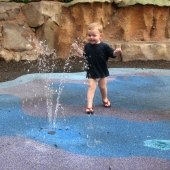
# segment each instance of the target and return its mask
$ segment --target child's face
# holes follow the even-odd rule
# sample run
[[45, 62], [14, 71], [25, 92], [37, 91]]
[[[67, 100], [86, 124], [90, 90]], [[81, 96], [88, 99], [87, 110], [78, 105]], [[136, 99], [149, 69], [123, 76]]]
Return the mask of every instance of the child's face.
[[87, 38], [88, 42], [90, 42], [92, 44], [96, 44], [100, 43], [102, 36], [102, 32], [101, 34], [97, 28], [93, 28], [93, 29], [87, 31]]

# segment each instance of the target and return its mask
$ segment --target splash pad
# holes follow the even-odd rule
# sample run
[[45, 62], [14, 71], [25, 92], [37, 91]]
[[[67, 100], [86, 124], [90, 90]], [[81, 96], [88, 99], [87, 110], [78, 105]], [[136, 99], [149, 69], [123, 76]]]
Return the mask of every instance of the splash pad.
[[[99, 91], [97, 89], [94, 101], [95, 114], [90, 116], [85, 114], [86, 98], [86, 90], [87, 86], [85, 76], [85, 72], [73, 73], [69, 73], [69, 71], [64, 71], [64, 73], [47, 73], [28, 74], [8, 82], [0, 83], [0, 136], [1, 144], [0, 148], [1, 152], [0, 158], [2, 167], [13, 167], [15, 163], [16, 169], [22, 169], [22, 163], [29, 161], [25, 167], [25, 169], [35, 168], [33, 169], [45, 169], [50, 167], [50, 169], [93, 169], [119, 169], [137, 169], [141, 167], [144, 169], [160, 169], [163, 167], [168, 170], [170, 166], [169, 134], [170, 128], [169, 102], [170, 80], [170, 74], [169, 70], [132, 69], [110, 69], [110, 75], [108, 79], [108, 84], [109, 98], [112, 104], [111, 108], [104, 108], [102, 104]], [[13, 160], [13, 164], [3, 159], [9, 157], [9, 160]], [[36, 157], [31, 157], [32, 153], [36, 153]], [[21, 155], [23, 160], [19, 162]], [[85, 162], [87, 166], [82, 166]], [[36, 165], [39, 161], [39, 166]], [[150, 167], [153, 163], [153, 168]]]

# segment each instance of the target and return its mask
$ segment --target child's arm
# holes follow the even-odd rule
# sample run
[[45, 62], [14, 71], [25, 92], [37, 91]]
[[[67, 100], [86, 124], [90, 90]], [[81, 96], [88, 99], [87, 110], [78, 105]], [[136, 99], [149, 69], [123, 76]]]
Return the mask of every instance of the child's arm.
[[122, 51], [121, 48], [118, 48], [114, 50], [113, 54], [114, 56], [118, 56]]
[[70, 46], [80, 55], [83, 56], [83, 50], [80, 49], [76, 43], [74, 43]]

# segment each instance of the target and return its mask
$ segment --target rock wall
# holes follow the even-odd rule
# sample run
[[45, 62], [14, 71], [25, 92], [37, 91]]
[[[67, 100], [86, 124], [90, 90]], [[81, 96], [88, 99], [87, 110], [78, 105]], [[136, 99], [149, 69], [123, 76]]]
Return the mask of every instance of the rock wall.
[[78, 3], [85, 3], [89, 2], [87, 3], [99, 2], [103, 2], [114, 3], [119, 7], [125, 7], [134, 5], [138, 4], [145, 5], [149, 5], [164, 6], [170, 6], [170, 4], [169, 0], [73, 0], [69, 3], [68, 3], [64, 5], [68, 7], [74, 5]]
[[[6, 2], [0, 2], [0, 57], [5, 59], [6, 61], [17, 60], [15, 61], [24, 60], [35, 60], [43, 53], [53, 51], [54, 48], [58, 58], [67, 58], [70, 53], [70, 45], [76, 40], [81, 46], [85, 41], [87, 25], [92, 22], [97, 21], [102, 23], [104, 27], [104, 40], [114, 47], [119, 46], [123, 50], [122, 54], [117, 60], [129, 61], [130, 60], [170, 60], [169, 51], [170, 53], [170, 16], [169, 12], [170, 8], [168, 5], [170, 2], [165, 0], [165, 4], [152, 5], [151, 1], [140, 0], [141, 4], [135, 4], [139, 1], [125, 0], [111, 0], [100, 2], [96, 0], [87, 2], [73, 0], [71, 3], [62, 3], [58, 1], [49, 1], [31, 2], [26, 4], [22, 3]], [[42, 42], [44, 42], [48, 48], [44, 49], [42, 46]], [[141, 5], [145, 3], [149, 5]], [[131, 3], [136, 5], [131, 6]]]

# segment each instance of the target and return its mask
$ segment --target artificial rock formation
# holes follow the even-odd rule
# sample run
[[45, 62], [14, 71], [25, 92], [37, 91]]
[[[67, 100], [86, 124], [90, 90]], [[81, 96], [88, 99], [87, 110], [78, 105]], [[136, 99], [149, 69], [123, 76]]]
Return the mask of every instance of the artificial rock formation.
[[169, 0], [73, 0], [69, 3], [68, 3], [64, 5], [68, 7], [78, 3], [85, 3], [89, 2], [87, 3], [102, 2], [114, 3], [119, 7], [125, 7], [134, 5], [138, 4], [145, 5], [149, 5], [164, 6], [170, 6], [170, 4]]
[[[36, 60], [41, 54], [45, 52], [42, 47], [40, 42], [44, 42], [48, 47], [49, 51], [55, 49], [58, 58], [66, 58], [70, 55], [70, 45], [75, 41], [81, 45], [86, 41], [86, 28], [89, 23], [96, 21], [101, 22], [104, 28], [104, 38], [103, 40], [107, 42], [115, 48], [120, 46], [122, 49], [122, 55], [117, 60], [127, 61], [132, 60], [170, 60], [169, 52], [170, 50], [170, 16], [169, 12], [170, 8], [170, 2], [165, 0], [164, 4], [156, 1], [148, 0], [149, 1], [141, 0], [106, 0], [102, 1], [92, 0], [74, 0], [69, 3], [62, 3], [58, 1], [49, 1], [31, 2], [26, 4], [22, 3], [6, 2], [0, 2], [0, 57], [5, 59], [6, 61], [15, 60], [17, 61], [22, 60]], [[151, 5], [153, 2], [157, 2], [157, 5]]]

